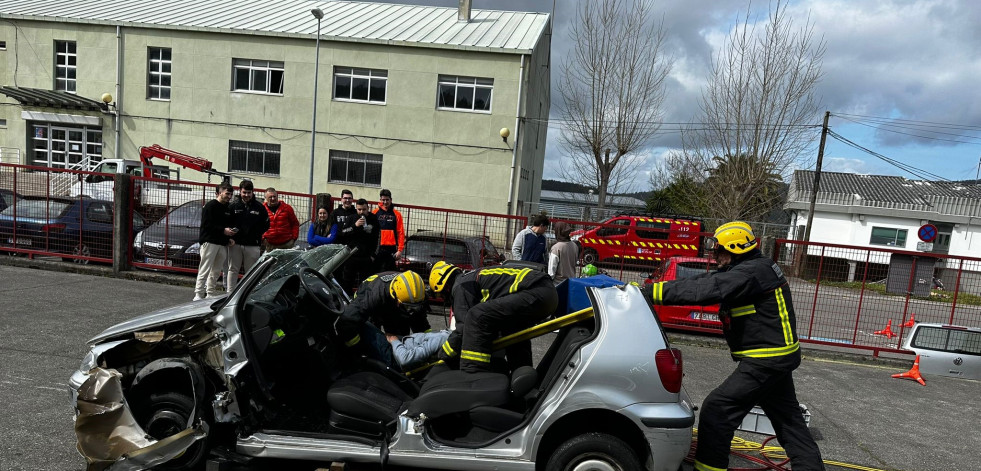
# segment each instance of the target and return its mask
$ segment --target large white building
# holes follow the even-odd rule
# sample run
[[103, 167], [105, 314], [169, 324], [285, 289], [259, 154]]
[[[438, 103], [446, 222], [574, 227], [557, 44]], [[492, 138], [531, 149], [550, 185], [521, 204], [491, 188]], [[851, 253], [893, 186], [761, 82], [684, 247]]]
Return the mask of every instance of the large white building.
[[[357, 196], [376, 200], [380, 188], [390, 188], [397, 202], [498, 213], [511, 212], [539, 199], [549, 110], [551, 19], [547, 13], [471, 10], [469, 0], [455, 8], [340, 1], [279, 0], [270, 2], [217, 0], [0, 0], [0, 150], [6, 163], [14, 155], [21, 163], [64, 168], [111, 157], [135, 158], [139, 147], [155, 144], [213, 161], [216, 169], [250, 177], [260, 186], [307, 193], [312, 171], [314, 192], [338, 194], [342, 188], [351, 188]], [[315, 147], [311, 149], [314, 96], [317, 91]], [[114, 97], [108, 107], [100, 101], [106, 92]], [[501, 128], [509, 128], [509, 139], [502, 143]], [[324, 15], [319, 21], [311, 11], [317, 7]]]

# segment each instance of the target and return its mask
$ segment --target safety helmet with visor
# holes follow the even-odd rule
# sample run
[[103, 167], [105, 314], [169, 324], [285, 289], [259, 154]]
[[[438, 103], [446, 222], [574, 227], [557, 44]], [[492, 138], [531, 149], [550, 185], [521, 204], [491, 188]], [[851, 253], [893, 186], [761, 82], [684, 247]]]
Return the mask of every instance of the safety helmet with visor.
[[430, 287], [434, 293], [439, 294], [443, 293], [446, 289], [450, 285], [455, 277], [453, 275], [461, 271], [459, 267], [448, 263], [444, 261], [438, 261], [433, 266], [430, 272], [429, 279], [429, 283]]
[[738, 221], [734, 221], [719, 226], [712, 237], [705, 240], [705, 249], [716, 253], [722, 249], [734, 254], [744, 254], [757, 247], [758, 241], [752, 231], [752, 229], [746, 222]]

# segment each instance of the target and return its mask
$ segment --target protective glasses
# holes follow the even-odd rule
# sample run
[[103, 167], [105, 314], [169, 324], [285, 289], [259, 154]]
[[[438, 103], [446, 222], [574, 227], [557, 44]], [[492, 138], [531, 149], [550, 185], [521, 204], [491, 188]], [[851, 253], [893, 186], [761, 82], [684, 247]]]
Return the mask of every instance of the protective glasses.
[[706, 251], [711, 251], [713, 252], [721, 248], [718, 241], [715, 237], [706, 237], [704, 240], [703, 246]]

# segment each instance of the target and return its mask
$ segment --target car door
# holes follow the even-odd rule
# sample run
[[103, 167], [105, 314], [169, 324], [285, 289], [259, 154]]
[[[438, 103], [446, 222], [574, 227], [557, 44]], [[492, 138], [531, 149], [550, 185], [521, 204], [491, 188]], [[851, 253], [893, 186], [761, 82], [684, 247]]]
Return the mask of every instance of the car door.
[[92, 201], [87, 205], [83, 222], [82, 235], [82, 241], [89, 247], [91, 255], [95, 257], [106, 258], [112, 258], [113, 220], [113, 207], [111, 203], [103, 201]]
[[604, 226], [599, 228], [596, 233], [599, 243], [595, 247], [601, 260], [612, 258], [621, 258], [628, 252], [627, 245], [628, 234], [631, 229], [631, 219], [626, 217], [612, 219], [606, 222]]

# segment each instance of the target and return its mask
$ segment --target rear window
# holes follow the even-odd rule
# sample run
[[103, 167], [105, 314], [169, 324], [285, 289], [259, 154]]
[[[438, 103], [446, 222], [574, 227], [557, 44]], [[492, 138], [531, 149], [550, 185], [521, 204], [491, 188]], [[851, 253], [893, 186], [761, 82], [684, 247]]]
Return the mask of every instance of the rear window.
[[[14, 204], [15, 200], [15, 197], [13, 193], [0, 192], [0, 198], [6, 206], [10, 206]], [[18, 201], [23, 198], [16, 198]]]
[[446, 240], [445, 242], [441, 239], [409, 239], [406, 244], [406, 255], [409, 259], [435, 263], [436, 261], [443, 260], [449, 263], [457, 265], [462, 264], [468, 265], [472, 263], [466, 246], [463, 242], [451, 240]]
[[53, 200], [45, 200], [21, 199], [13, 206], [8, 207], [0, 213], [6, 215], [13, 217], [16, 211], [17, 218], [30, 218], [39, 219], [53, 217], [59, 217], [66, 212], [70, 205], [68, 202]]
[[949, 329], [940, 327], [932, 327], [924, 326], [919, 328], [910, 347], [964, 354], [981, 355], [981, 332], [966, 330]]
[[715, 269], [714, 264], [707, 266], [707, 264], [703, 262], [683, 262], [677, 264], [676, 271], [676, 279], [690, 278], [707, 272]]

